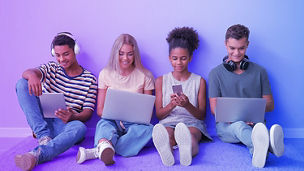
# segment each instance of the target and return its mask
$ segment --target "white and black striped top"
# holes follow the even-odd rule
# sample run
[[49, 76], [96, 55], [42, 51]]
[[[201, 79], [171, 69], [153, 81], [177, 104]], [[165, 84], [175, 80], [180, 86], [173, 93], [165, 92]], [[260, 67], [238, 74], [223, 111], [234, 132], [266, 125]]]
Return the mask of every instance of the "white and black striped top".
[[41, 65], [38, 69], [42, 72], [42, 85], [44, 93], [63, 93], [65, 97], [66, 105], [78, 112], [80, 112], [84, 109], [90, 109], [94, 111], [97, 93], [97, 84], [96, 77], [92, 73], [87, 70], [83, 68], [83, 72], [79, 75], [74, 77], [70, 77], [66, 74], [64, 69], [58, 64], [52, 61], [49, 62], [49, 63]]

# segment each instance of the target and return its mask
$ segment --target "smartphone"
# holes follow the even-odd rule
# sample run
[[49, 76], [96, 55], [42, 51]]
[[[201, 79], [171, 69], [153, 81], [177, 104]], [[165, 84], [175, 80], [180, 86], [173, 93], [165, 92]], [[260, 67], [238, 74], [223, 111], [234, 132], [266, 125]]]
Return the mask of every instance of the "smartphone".
[[182, 85], [174, 85], [172, 86], [173, 92], [173, 93], [177, 93], [175, 94], [179, 95], [183, 92], [182, 89]]

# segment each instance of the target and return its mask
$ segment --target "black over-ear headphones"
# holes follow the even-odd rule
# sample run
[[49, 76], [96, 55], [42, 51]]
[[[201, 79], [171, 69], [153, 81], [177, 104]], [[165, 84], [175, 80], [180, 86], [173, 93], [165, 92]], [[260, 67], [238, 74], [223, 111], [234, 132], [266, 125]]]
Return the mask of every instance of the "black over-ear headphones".
[[[71, 33], [65, 32], [61, 32], [56, 35], [57, 36], [63, 35], [68, 37], [72, 39], [72, 41], [73, 39], [75, 43], [74, 48], [74, 52], [76, 55], [79, 54], [80, 50], [80, 48], [76, 41], [76, 40]], [[53, 47], [53, 44], [51, 44], [51, 52], [52, 56], [55, 56], [55, 51]]]
[[[231, 60], [227, 61], [228, 57], [229, 56], [225, 56], [223, 59], [223, 64], [226, 69], [231, 72], [233, 72], [236, 68], [237, 67], [236, 63], [235, 63]], [[245, 55], [243, 60], [240, 63], [240, 69], [245, 70], [248, 68], [249, 64], [249, 60], [248, 56]]]

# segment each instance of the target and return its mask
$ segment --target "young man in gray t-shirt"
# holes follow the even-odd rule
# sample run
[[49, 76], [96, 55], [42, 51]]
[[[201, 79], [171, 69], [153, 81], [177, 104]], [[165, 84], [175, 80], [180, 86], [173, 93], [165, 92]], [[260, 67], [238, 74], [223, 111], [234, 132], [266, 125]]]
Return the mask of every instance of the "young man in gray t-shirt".
[[[269, 112], [273, 110], [274, 106], [274, 103], [270, 86], [266, 70], [257, 64], [250, 62], [245, 54], [249, 43], [248, 39], [249, 37], [249, 30], [246, 26], [239, 25], [234, 25], [228, 28], [225, 38], [225, 45], [227, 49], [228, 55], [223, 59], [223, 63], [211, 70], [208, 81], [209, 83], [209, 97], [211, 110], [212, 114], [215, 114], [216, 102], [216, 97], [228, 97], [251, 98], [262, 98], [266, 99], [266, 107], [265, 112]], [[272, 126], [269, 133], [264, 123], [252, 123], [241, 121], [231, 123], [221, 122], [217, 122], [216, 125], [217, 134], [222, 141], [230, 143], [238, 143], [240, 142], [246, 145], [252, 155], [252, 165], [260, 168], [264, 167], [268, 150], [272, 152], [278, 157], [283, 155], [284, 151], [284, 144], [283, 140], [284, 138], [282, 128], [280, 125], [276, 124]]]

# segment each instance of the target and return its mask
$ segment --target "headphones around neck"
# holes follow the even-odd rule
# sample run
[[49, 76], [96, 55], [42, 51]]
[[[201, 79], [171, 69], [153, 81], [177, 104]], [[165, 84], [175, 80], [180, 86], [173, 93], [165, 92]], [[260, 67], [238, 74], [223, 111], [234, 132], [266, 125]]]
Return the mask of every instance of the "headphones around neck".
[[[75, 43], [74, 48], [74, 52], [76, 55], [79, 54], [80, 50], [80, 48], [76, 41], [76, 40], [71, 33], [65, 32], [61, 32], [57, 34], [56, 37], [62, 35], [66, 36], [72, 39], [72, 41], [73, 39]], [[51, 52], [52, 56], [55, 56], [55, 52], [53, 44], [51, 46]]]
[[[237, 67], [236, 63], [231, 60], [227, 61], [228, 57], [229, 56], [225, 56], [223, 59], [223, 64], [226, 69], [231, 72], [233, 72]], [[248, 56], [245, 55], [243, 60], [240, 63], [240, 69], [245, 70], [248, 68], [249, 64], [249, 60]]]

